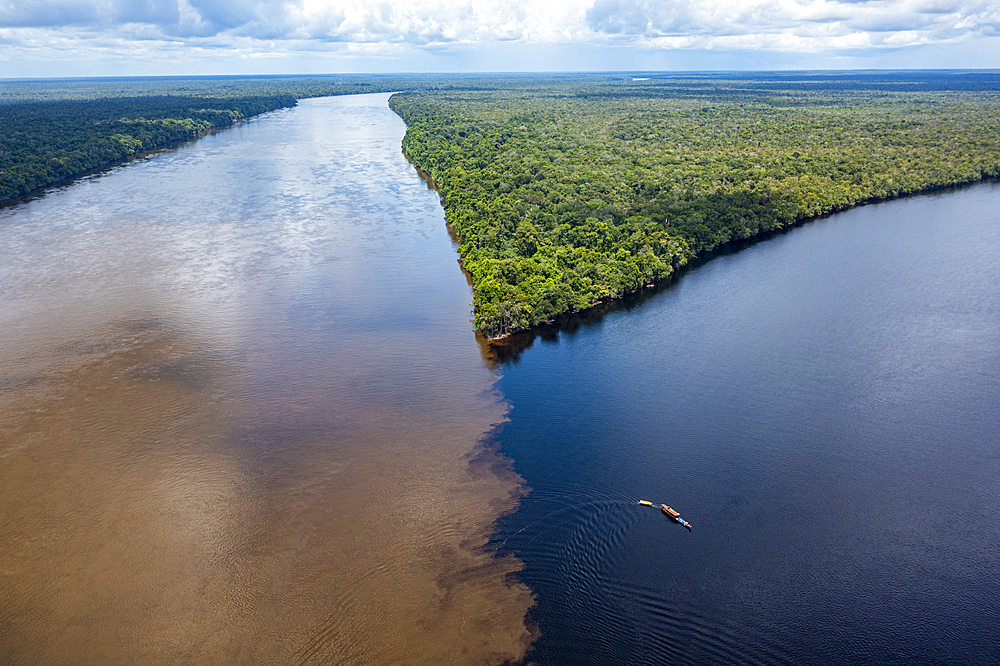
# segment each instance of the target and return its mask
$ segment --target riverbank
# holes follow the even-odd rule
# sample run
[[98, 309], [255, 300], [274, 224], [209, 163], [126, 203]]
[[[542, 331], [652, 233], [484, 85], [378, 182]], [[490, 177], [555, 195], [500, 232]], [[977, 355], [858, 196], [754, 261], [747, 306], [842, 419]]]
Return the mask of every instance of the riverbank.
[[403, 149], [437, 184], [449, 222], [458, 233], [462, 263], [473, 279], [476, 328], [493, 341], [633, 292], [663, 280], [706, 252], [856, 206], [1000, 175], [1000, 97], [997, 92], [899, 92], [874, 89], [845, 92], [784, 82], [781, 89], [754, 82], [713, 81], [704, 84], [660, 82], [655, 86], [563, 82], [544, 89], [511, 85], [499, 90], [399, 94], [389, 104], [408, 124]]
[[[797, 220], [785, 227], [763, 232], [745, 239], [733, 240], [696, 256], [667, 276], [629, 292], [597, 302], [581, 310], [568, 310], [551, 319], [521, 330], [508, 333], [499, 337], [487, 339], [490, 356], [502, 362], [519, 356], [522, 351], [531, 345], [536, 337], [545, 337], [561, 330], [575, 330], [579, 324], [590, 324], [615, 311], [635, 307], [648, 297], [652, 297], [673, 285], [690, 271], [702, 266], [716, 257], [728, 255], [794, 230], [804, 225], [861, 207], [914, 197], [952, 192], [986, 183], [1000, 182], [997, 176], [987, 176], [973, 181], [932, 187], [922, 190], [904, 193], [890, 197], [865, 200], [823, 214]], [[472, 284], [472, 277], [463, 266], [463, 270]]]
[[0, 105], [0, 207], [29, 198], [47, 189], [108, 168], [150, 152], [174, 146], [274, 110], [295, 106], [297, 100], [289, 95], [228, 98], [153, 96], [88, 100], [30, 102]]
[[[655, 278], [650, 282], [630, 291], [605, 297], [579, 309], [568, 309], [558, 313], [550, 319], [492, 337], [485, 336], [484, 354], [489, 357], [508, 358], [515, 356], [524, 348], [530, 345], [536, 334], [544, 328], [560, 328], [562, 322], [587, 313], [603, 306], [606, 312], [614, 309], [614, 302], [634, 297], [647, 290], [656, 291], [666, 283], [671, 283], [682, 276], [687, 271], [703, 264], [719, 254], [727, 254], [817, 220], [861, 206], [865, 206], [910, 197], [948, 191], [998, 179], [996, 175], [985, 174], [978, 178], [962, 182], [931, 185], [922, 189], [869, 198], [846, 204], [818, 214], [793, 220], [787, 225], [760, 231], [748, 237], [731, 240], [691, 256], [665, 276]], [[420, 166], [404, 148], [403, 153], [422, 179], [437, 192], [442, 206], [446, 206], [447, 199], [431, 173]], [[466, 268], [461, 256], [458, 261], [470, 285], [474, 287], [474, 275]], [[458, 231], [452, 223], [446, 220], [449, 231], [456, 243], [460, 244]], [[496, 349], [497, 344], [503, 346], [503, 350]], [[477, 329], [478, 335], [483, 332]]]

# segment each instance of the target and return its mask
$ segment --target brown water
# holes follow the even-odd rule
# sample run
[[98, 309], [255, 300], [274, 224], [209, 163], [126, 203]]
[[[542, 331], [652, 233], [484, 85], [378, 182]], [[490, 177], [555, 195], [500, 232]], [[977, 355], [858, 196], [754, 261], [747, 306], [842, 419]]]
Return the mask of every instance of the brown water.
[[533, 639], [524, 619], [533, 595], [511, 575], [521, 564], [483, 551], [496, 519], [513, 508], [523, 488], [509, 466], [480, 442], [507, 413], [470, 329], [470, 291], [460, 271], [437, 198], [399, 152], [404, 125], [386, 106], [387, 94], [311, 100], [186, 146], [128, 164], [0, 212], [0, 652], [5, 664], [227, 663], [482, 664], [518, 659]]

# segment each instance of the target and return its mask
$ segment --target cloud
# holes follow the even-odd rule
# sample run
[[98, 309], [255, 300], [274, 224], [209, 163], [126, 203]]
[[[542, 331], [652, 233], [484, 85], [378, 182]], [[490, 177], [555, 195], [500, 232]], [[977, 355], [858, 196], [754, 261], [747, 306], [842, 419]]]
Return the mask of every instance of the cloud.
[[[524, 53], [549, 47], [573, 54], [633, 50], [635, 63], [651, 62], [649, 54], [678, 51], [701, 52], [824, 54], [835, 56], [932, 45], [953, 45], [1000, 36], [1000, 3], [995, 0], [549, 0], [543, 3], [529, 0], [0, 0], [0, 57], [0, 64], [36, 57], [72, 59], [87, 53], [96, 58], [158, 57], [157, 49], [182, 62], [185, 51], [198, 57], [278, 58], [283, 54], [337, 53], [346, 57], [361, 54], [386, 59], [478, 52], [475, 62], [489, 62], [490, 50], [508, 54], [506, 62], [518, 62], [517, 50], [499, 49], [501, 44], [513, 44]], [[545, 65], [524, 56], [522, 69], [546, 69]], [[985, 46], [968, 52], [990, 53]], [[615, 63], [629, 61], [616, 56]]]
[[594, 32], [618, 40], [630, 36], [635, 43], [666, 48], [721, 48], [768, 49], [812, 52], [883, 46], [895, 47], [952, 41], [995, 32], [1000, 10], [995, 2], [951, 0], [703, 0], [596, 0], [586, 13], [587, 26]]
[[614, 35], [649, 36], [657, 34], [676, 34], [699, 29], [696, 9], [689, 0], [668, 0], [664, 2], [658, 2], [646, 0], [597, 0], [586, 14], [587, 24], [594, 32]]
[[567, 23], [558, 2], [537, 8], [523, 0], [430, 0], [369, 2], [364, 0], [336, 0], [327, 2], [314, 0], [8, 0], [0, 5], [0, 29], [35, 27], [86, 27], [105, 30], [132, 23], [155, 26], [166, 36], [203, 37], [224, 34], [243, 35], [263, 39], [312, 39], [347, 42], [404, 42], [416, 44], [462, 41], [537, 39], [545, 41], [553, 26]]
[[9, 1], [0, 5], [0, 28], [27, 27], [98, 26], [113, 26], [127, 23], [170, 24], [178, 22], [180, 14], [177, 0], [113, 0], [109, 2], [65, 0], [19, 0], [15, 2]]

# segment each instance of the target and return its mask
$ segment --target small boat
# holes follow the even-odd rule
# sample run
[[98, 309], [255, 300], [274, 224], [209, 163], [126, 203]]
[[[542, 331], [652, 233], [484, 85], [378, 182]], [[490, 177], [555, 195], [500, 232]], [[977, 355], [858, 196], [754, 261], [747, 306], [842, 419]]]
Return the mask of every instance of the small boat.
[[[664, 504], [659, 505], [659, 507], [664, 514], [669, 518], [685, 527], [690, 531], [692, 530], [691, 524], [681, 518], [679, 514], [669, 506]], [[649, 501], [645, 500], [639, 500], [639, 504], [644, 506], [655, 507], [656, 505]]]
[[663, 513], [672, 520], [684, 526], [690, 531], [692, 530], [692, 525], [680, 517], [679, 513], [674, 510], [669, 506], [665, 504], [661, 504], [660, 507]]

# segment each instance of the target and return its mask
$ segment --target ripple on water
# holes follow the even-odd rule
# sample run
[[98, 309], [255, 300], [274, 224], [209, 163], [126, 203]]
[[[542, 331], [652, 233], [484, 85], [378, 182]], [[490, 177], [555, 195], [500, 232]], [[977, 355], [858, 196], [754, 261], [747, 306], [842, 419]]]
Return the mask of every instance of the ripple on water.
[[534, 595], [516, 579], [521, 563], [486, 550], [494, 520], [516, 506], [522, 482], [484, 439], [507, 415], [468, 323], [470, 290], [457, 265], [439, 203], [398, 149], [404, 128], [380, 95], [305, 101], [292, 111], [274, 114], [0, 212], [0, 488], [0, 653], [15, 663], [225, 663], [484, 664], [519, 660], [536, 635], [524, 623]]
[[[559, 663], [590, 664], [699, 664], [704, 662], [742, 664], [794, 664], [781, 637], [748, 631], [746, 625], [730, 624], [716, 616], [704, 613], [681, 596], [666, 596], [662, 588], [638, 584], [619, 575], [620, 570], [632, 556], [625, 553], [627, 540], [639, 523], [652, 520], [669, 533], [676, 532], [678, 538], [688, 538], [688, 531], [662, 517], [659, 511], [640, 506], [635, 499], [601, 497], [573, 488], [529, 495], [522, 502], [521, 513], [538, 516], [512, 533], [498, 532], [494, 544], [502, 552], [513, 547], [531, 566], [524, 576], [536, 590], [559, 589], [560, 630], [546, 637], [545, 653], [535, 656], [545, 662], [553, 654]], [[641, 564], [654, 580], [668, 575], [673, 563], [669, 556], [651, 556]], [[576, 617], [587, 630], [587, 641], [581, 641], [572, 626]], [[504, 529], [515, 521], [504, 520]]]

